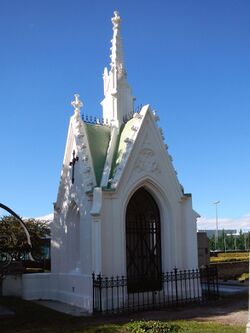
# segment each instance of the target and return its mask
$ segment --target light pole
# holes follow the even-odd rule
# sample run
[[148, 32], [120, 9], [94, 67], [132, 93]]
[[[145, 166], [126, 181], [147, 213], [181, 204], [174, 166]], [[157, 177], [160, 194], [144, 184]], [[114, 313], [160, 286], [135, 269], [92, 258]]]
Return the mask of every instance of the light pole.
[[215, 205], [216, 217], [216, 225], [215, 240], [215, 250], [217, 250], [218, 242], [218, 207], [217, 207], [220, 202], [221, 201], [216, 201], [212, 203]]

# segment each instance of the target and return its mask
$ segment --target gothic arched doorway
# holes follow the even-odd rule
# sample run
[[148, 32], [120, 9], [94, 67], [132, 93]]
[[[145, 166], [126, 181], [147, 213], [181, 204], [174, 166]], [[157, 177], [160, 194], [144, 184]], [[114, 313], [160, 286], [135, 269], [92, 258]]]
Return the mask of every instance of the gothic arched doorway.
[[161, 277], [162, 270], [161, 263], [161, 239], [160, 216], [159, 208], [150, 193], [143, 188], [139, 188], [132, 196], [128, 204], [126, 214], [126, 252], [127, 266], [128, 292], [134, 292], [154, 290], [159, 290], [162, 288]]

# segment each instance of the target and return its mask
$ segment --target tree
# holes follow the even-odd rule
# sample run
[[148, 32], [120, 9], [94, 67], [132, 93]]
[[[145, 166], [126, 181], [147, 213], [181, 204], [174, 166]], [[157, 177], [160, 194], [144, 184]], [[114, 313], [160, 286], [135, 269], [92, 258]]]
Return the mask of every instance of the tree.
[[237, 238], [238, 238], [237, 241], [238, 245], [238, 249], [243, 250], [245, 249], [245, 237], [243, 232], [242, 231], [241, 229], [239, 233], [239, 234]]
[[50, 230], [44, 221], [37, 220], [33, 219], [28, 219], [24, 220], [26, 226], [29, 232], [31, 240], [32, 246], [31, 250], [27, 242], [27, 238], [22, 227], [15, 217], [11, 216], [3, 216], [0, 220], [0, 254], [7, 254], [12, 260], [19, 261], [25, 258], [30, 251], [35, 259], [42, 257], [43, 251], [43, 239], [48, 237], [50, 234]]
[[215, 248], [215, 235], [211, 235], [213, 236], [209, 239], [209, 247], [211, 251], [217, 250]]

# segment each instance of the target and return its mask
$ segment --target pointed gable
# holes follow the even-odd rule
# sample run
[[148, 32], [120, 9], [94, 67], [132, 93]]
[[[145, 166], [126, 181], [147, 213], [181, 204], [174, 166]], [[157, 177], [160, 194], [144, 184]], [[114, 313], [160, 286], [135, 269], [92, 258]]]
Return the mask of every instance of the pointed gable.
[[157, 116], [154, 115], [150, 109], [149, 105], [145, 105], [139, 113], [134, 114], [134, 117], [127, 122], [122, 129], [120, 136], [113, 167], [111, 175], [110, 186], [115, 190], [119, 185], [119, 184], [124, 182], [124, 174], [131, 171], [130, 178], [135, 180], [144, 177], [159, 179], [167, 177], [172, 189], [175, 189], [176, 194], [179, 198], [183, 193], [174, 168], [172, 162], [172, 158], [167, 151], [167, 146], [164, 142], [161, 129], [156, 125]]
[[114, 188], [117, 186], [118, 181], [127, 161], [128, 157], [136, 138], [140, 123], [138, 122], [143, 118], [138, 115], [140, 114], [135, 114], [133, 118], [129, 120], [121, 127], [120, 132], [119, 140], [117, 146], [116, 152], [114, 155], [114, 159], [112, 168], [110, 176], [111, 176], [111, 187]]

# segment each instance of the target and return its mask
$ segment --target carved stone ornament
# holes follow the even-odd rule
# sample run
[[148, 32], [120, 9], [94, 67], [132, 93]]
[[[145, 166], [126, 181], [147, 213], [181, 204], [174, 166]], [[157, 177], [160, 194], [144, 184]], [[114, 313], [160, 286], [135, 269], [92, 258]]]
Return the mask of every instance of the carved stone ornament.
[[135, 114], [134, 112], [133, 118], [142, 119], [143, 117], [144, 116], [139, 113], [137, 111]]
[[140, 151], [137, 162], [136, 163], [135, 170], [138, 172], [153, 172], [160, 173], [160, 170], [158, 160], [155, 154], [152, 150], [148, 148], [145, 148]]
[[61, 212], [61, 208], [60, 207], [57, 203], [58, 202], [54, 202], [53, 205], [54, 205], [54, 209], [56, 213], [60, 213]]
[[114, 11], [114, 18], [113, 16], [111, 20], [113, 24], [113, 29], [118, 29], [121, 21], [118, 11]]
[[84, 105], [83, 104], [79, 97], [81, 96], [78, 94], [74, 94], [75, 100], [71, 102], [72, 107], [73, 106], [75, 114], [77, 114], [80, 112], [80, 108]]

